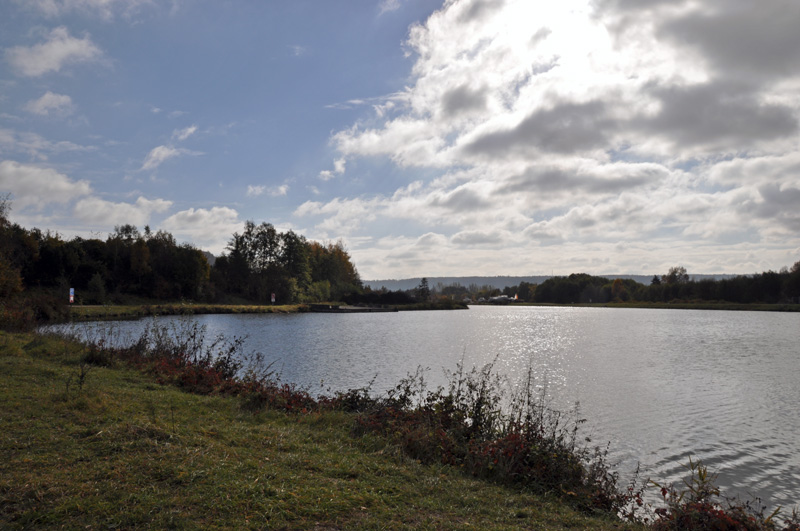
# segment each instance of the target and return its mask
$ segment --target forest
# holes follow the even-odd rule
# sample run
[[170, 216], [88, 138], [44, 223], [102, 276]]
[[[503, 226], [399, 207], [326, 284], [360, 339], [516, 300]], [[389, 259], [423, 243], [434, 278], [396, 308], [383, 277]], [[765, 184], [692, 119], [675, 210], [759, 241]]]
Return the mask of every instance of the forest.
[[129, 224], [118, 226], [105, 239], [76, 237], [66, 240], [56, 233], [35, 228], [27, 229], [9, 221], [10, 200], [0, 198], [0, 295], [5, 301], [22, 293], [55, 294], [65, 301], [71, 287], [75, 290], [76, 303], [92, 304], [119, 303], [135, 297], [148, 300], [268, 303], [282, 304], [343, 299], [362, 290], [360, 276], [341, 242], [321, 244], [290, 231], [281, 232], [269, 223], [257, 224], [247, 221], [243, 232], [232, 234], [226, 253], [215, 259], [190, 244], [179, 244], [169, 232], [138, 228]]

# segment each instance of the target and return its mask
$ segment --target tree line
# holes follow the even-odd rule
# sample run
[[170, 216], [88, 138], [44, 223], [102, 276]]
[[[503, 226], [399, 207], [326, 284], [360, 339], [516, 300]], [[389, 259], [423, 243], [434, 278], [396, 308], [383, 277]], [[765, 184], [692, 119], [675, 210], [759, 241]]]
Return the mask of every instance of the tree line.
[[751, 275], [740, 275], [730, 278], [693, 280], [683, 266], [672, 267], [665, 275], [655, 275], [649, 284], [643, 284], [632, 279], [613, 279], [581, 273], [553, 277], [537, 285], [525, 282], [500, 289], [489, 286], [462, 286], [457, 283], [445, 286], [437, 285], [433, 291], [434, 295], [460, 299], [468, 298], [473, 301], [486, 300], [503, 295], [521, 302], [528, 302], [562, 304], [624, 302], [660, 302], [691, 301], [745, 303], [800, 303], [800, 260], [790, 268], [784, 267], [779, 272], [769, 271]]
[[209, 302], [232, 302], [271, 303], [286, 304], [290, 303], [337, 300], [362, 291], [362, 283], [355, 267], [341, 242], [324, 244], [308, 240], [292, 231], [281, 232], [269, 223], [246, 222], [244, 232], [233, 234], [223, 255], [213, 260], [191, 244], [179, 244], [171, 233], [160, 230], [154, 233], [147, 225], [141, 233], [133, 224], [118, 226], [104, 239], [75, 237], [67, 241], [56, 233], [35, 228], [26, 229], [8, 219], [11, 204], [7, 196], [0, 199], [0, 297], [5, 299], [29, 290], [54, 292], [65, 298], [69, 288], [75, 288], [77, 302], [91, 303], [120, 302], [130, 296], [159, 300], [189, 300]]

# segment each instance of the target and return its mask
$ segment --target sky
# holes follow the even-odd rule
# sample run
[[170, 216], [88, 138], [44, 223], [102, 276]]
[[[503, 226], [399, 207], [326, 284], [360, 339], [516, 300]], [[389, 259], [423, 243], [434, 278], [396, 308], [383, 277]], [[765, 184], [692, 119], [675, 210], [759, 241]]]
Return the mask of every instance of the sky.
[[664, 274], [672, 266], [685, 266], [690, 273], [751, 273], [779, 269], [800, 261], [800, 4], [795, 0], [374, 0], [272, 2], [258, 0], [4, 0], [0, 5], [0, 195], [10, 194], [14, 223], [58, 232], [63, 237], [104, 238], [122, 223], [171, 232], [178, 239], [219, 255], [245, 221], [266, 222], [320, 242], [342, 241], [365, 280], [433, 276], [568, 274]]

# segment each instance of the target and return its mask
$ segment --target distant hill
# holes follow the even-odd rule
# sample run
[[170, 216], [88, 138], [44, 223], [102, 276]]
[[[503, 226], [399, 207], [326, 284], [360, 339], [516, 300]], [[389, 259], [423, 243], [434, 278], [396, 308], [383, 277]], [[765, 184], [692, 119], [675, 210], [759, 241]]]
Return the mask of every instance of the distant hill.
[[[478, 286], [488, 285], [494, 288], [503, 289], [504, 287], [518, 285], [522, 281], [534, 284], [540, 284], [553, 276], [547, 275], [545, 276], [482, 276], [460, 277], [427, 277], [430, 288], [436, 288], [439, 283], [446, 286], [456, 283], [468, 288], [472, 283]], [[403, 279], [369, 280], [362, 281], [364, 285], [374, 289], [385, 288], [392, 291], [415, 289], [419, 284], [422, 277]], [[606, 277], [613, 280], [617, 278], [632, 279], [642, 284], [649, 285], [654, 275], [601, 274], [596, 276]], [[712, 279], [716, 280], [735, 277], [737, 275], [709, 274], [690, 275], [693, 280]]]

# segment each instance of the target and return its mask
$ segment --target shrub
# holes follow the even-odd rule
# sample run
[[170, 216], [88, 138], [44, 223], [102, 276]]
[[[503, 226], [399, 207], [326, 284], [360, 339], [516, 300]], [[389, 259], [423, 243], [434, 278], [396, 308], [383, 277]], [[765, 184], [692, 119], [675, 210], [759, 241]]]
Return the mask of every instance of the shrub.
[[633, 515], [632, 505], [640, 505], [642, 488], [630, 487], [627, 491], [618, 489], [618, 478], [605, 461], [606, 452], [583, 445], [578, 441], [578, 427], [584, 421], [577, 416], [570, 422], [565, 414], [546, 407], [543, 396], [535, 394], [531, 370], [520, 391], [506, 399], [501, 379], [492, 372], [492, 364], [466, 373], [460, 363], [446, 388], [440, 388], [432, 392], [426, 391], [420, 371], [402, 382], [372, 409], [359, 416], [357, 432], [376, 431], [390, 437], [409, 455], [423, 462], [440, 462], [461, 467], [470, 474], [502, 483], [522, 486], [536, 491], [558, 493], [585, 510]]
[[715, 483], [717, 475], [709, 472], [706, 466], [690, 459], [689, 464], [690, 478], [684, 481], [686, 488], [681, 491], [673, 485], [662, 485], [652, 482], [660, 490], [664, 506], [655, 509], [655, 519], [651, 527], [657, 531], [680, 530], [762, 531], [800, 531], [800, 518], [795, 510], [790, 517], [784, 519], [782, 527], [778, 524], [779, 507], [767, 516], [765, 510], [759, 499], [745, 501], [723, 497]]

